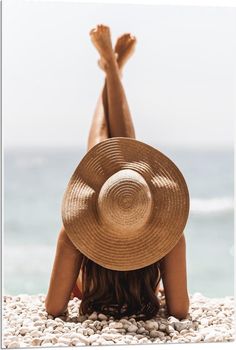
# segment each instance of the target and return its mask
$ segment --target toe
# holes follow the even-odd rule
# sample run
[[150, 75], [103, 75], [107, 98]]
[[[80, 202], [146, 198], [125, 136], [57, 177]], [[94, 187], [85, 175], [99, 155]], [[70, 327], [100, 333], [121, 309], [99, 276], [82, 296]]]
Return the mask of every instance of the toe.
[[97, 29], [96, 28], [92, 28], [89, 33], [91, 35], [95, 32], [96, 32]]

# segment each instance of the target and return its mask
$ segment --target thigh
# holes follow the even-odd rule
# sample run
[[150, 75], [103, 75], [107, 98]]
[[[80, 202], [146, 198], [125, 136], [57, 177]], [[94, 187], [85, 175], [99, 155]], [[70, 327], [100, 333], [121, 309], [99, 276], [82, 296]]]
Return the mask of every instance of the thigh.
[[103, 135], [102, 137], [101, 135], [97, 137], [93, 137], [93, 139], [89, 140], [87, 148], [87, 152], [97, 144], [109, 138], [109, 137], [106, 136], [108, 135]]

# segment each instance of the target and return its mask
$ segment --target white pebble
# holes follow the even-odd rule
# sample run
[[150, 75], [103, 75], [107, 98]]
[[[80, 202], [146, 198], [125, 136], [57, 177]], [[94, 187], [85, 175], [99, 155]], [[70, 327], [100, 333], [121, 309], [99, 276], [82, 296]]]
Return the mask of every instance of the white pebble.
[[58, 343], [63, 343], [69, 345], [71, 341], [71, 340], [65, 337], [59, 337], [58, 339]]
[[31, 345], [35, 346], [39, 346], [41, 344], [42, 340], [43, 339], [38, 338], [34, 338], [33, 340], [32, 338]]
[[187, 320], [185, 321], [176, 322], [174, 325], [174, 328], [179, 332], [184, 329], [189, 329], [189, 328], [191, 324], [191, 322]]
[[108, 318], [107, 316], [101, 313], [98, 314], [98, 319], [102, 321], [105, 320], [109, 319]]
[[20, 334], [24, 336], [29, 330], [29, 328], [25, 327], [21, 327], [19, 331]]
[[166, 325], [161, 323], [158, 328], [160, 331], [164, 331], [165, 333], [166, 329]]
[[40, 337], [42, 334], [42, 332], [36, 330], [32, 330], [30, 333], [32, 337]]
[[123, 328], [123, 324], [120, 322], [111, 322], [109, 325], [110, 328], [118, 329]]
[[146, 320], [145, 326], [144, 324], [145, 329], [150, 331], [153, 330], [157, 330], [158, 328], [158, 324], [157, 322], [147, 321]]
[[127, 330], [129, 332], [137, 332], [138, 328], [136, 325], [130, 325]]
[[106, 340], [111, 340], [116, 339], [121, 337], [121, 335], [116, 333], [117, 334], [113, 333], [103, 333], [102, 338], [104, 338]]
[[89, 345], [90, 341], [89, 343], [89, 339], [81, 334], [78, 334], [78, 340], [79, 340], [83, 343], [87, 345]]
[[205, 326], [204, 327], [208, 326], [209, 322], [207, 318], [202, 318], [200, 321], [201, 325]]
[[[155, 338], [160, 337], [159, 334], [160, 336], [160, 332], [156, 330], [151, 330], [150, 333], [150, 337]], [[161, 338], [163, 337], [162, 335]]]
[[20, 345], [19, 341], [15, 342], [12, 342], [8, 344], [8, 348], [19, 348], [20, 346]]
[[216, 335], [216, 333], [212, 331], [213, 332], [211, 332], [205, 336], [204, 341], [209, 342], [215, 341]]
[[144, 331], [146, 331], [144, 327], [140, 327], [137, 331], [138, 334], [142, 334], [146, 332]]
[[91, 320], [97, 320], [98, 316], [97, 317], [97, 312], [93, 312], [88, 318]]

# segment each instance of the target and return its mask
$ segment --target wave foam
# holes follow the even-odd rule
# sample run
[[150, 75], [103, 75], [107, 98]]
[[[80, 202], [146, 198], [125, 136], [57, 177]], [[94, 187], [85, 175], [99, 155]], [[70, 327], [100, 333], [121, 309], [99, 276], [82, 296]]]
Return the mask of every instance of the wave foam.
[[207, 214], [223, 212], [229, 212], [233, 211], [234, 207], [234, 199], [230, 197], [225, 197], [219, 198], [215, 197], [217, 198], [194, 198], [190, 200], [190, 212], [196, 214]]

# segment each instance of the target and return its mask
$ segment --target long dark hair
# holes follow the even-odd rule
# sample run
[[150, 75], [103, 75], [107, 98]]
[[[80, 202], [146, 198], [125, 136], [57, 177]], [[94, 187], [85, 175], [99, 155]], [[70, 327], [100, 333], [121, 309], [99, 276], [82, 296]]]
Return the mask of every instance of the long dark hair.
[[81, 264], [82, 274], [82, 293], [83, 295], [79, 310], [79, 315], [89, 315], [94, 311], [103, 313], [108, 316], [112, 316], [117, 319], [127, 316], [133, 315], [136, 319], [143, 320], [149, 319], [155, 316], [160, 308], [160, 304], [157, 296], [155, 290], [161, 278], [160, 273], [159, 262], [156, 262], [143, 268], [129, 271], [118, 271], [105, 268], [83, 255]]

